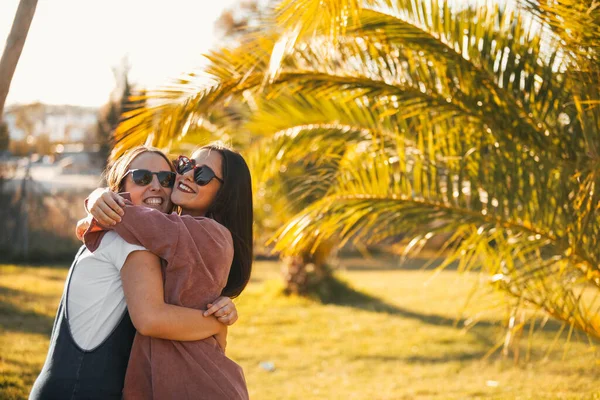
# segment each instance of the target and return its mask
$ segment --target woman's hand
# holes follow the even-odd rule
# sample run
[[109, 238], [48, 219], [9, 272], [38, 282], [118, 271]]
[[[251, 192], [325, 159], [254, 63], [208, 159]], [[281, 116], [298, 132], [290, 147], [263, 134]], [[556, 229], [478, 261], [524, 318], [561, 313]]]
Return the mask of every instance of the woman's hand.
[[98, 189], [90, 195], [87, 201], [87, 207], [90, 214], [101, 224], [105, 226], [112, 226], [122, 221], [120, 217], [124, 215], [123, 207], [126, 205], [122, 197], [108, 189]]
[[77, 222], [76, 231], [76, 235], [78, 240], [83, 241], [83, 238], [84, 234], [90, 225], [91, 223], [91, 216], [88, 215], [88, 216], [82, 219]]
[[222, 296], [218, 298], [213, 302], [207, 305], [208, 309], [204, 312], [204, 316], [214, 315], [218, 320], [220, 322], [226, 325], [231, 325], [235, 323], [238, 319], [238, 315], [236, 307], [232, 300], [228, 297]]

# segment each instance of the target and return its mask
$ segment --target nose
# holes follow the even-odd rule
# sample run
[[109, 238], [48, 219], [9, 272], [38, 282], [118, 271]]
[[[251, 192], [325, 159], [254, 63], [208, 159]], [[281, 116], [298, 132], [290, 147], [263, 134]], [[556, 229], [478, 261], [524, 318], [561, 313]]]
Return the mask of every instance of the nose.
[[193, 168], [183, 174], [183, 176], [192, 181], [193, 183], [194, 181], [194, 173], [195, 169]]
[[161, 186], [157, 175], [153, 175], [153, 178], [150, 184], [150, 189], [156, 191], [160, 190], [161, 188]]

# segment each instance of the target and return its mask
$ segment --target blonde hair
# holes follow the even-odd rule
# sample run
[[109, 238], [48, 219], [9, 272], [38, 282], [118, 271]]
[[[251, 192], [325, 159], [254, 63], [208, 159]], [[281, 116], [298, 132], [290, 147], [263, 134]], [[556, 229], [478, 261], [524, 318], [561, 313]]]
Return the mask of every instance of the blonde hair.
[[167, 162], [170, 168], [170, 170], [174, 172], [174, 166], [167, 156], [160, 150], [153, 147], [141, 145], [127, 151], [119, 158], [107, 166], [107, 167], [104, 173], [104, 178], [109, 189], [114, 192], [124, 192], [124, 178], [129, 169], [130, 166], [134, 159], [140, 155], [148, 152], [156, 154], [164, 158]]

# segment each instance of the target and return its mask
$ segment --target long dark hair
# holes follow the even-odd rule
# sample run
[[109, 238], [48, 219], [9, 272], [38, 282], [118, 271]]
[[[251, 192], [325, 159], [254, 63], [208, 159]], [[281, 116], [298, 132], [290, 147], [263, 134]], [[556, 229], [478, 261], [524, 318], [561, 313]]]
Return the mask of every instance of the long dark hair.
[[222, 157], [222, 178], [224, 182], [217, 193], [215, 199], [207, 211], [206, 216], [214, 219], [228, 229], [232, 234], [234, 250], [234, 255], [227, 283], [222, 292], [222, 296], [236, 297], [244, 290], [250, 278], [253, 258], [253, 209], [251, 175], [248, 167], [243, 157], [237, 152], [220, 143], [212, 143], [198, 150], [206, 149], [219, 152]]

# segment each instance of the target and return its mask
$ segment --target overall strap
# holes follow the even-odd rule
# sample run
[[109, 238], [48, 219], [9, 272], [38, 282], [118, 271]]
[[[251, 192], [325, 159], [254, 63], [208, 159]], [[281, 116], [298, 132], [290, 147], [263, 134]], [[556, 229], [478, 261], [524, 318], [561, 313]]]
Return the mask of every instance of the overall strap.
[[66, 304], [68, 288], [74, 268], [79, 258], [85, 249], [85, 246], [81, 246], [81, 247], [76, 254], [75, 258], [69, 270], [67, 278], [65, 282], [65, 287], [59, 303], [50, 338], [50, 344], [54, 343], [56, 336], [59, 332], [59, 324], [61, 324], [63, 315], [66, 315]]
[[66, 302], [69, 289], [73, 273], [76, 265], [82, 253], [86, 250], [86, 246], [82, 245], [76, 254], [75, 258], [69, 270], [69, 273], [66, 280], [62, 298], [61, 299], [61, 305], [64, 309], [64, 314], [68, 319]]
[[82, 245], [78, 251], [74, 260], [71, 267], [75, 267], [74, 266], [83, 252], [85, 251], [86, 247], [85, 245]]

